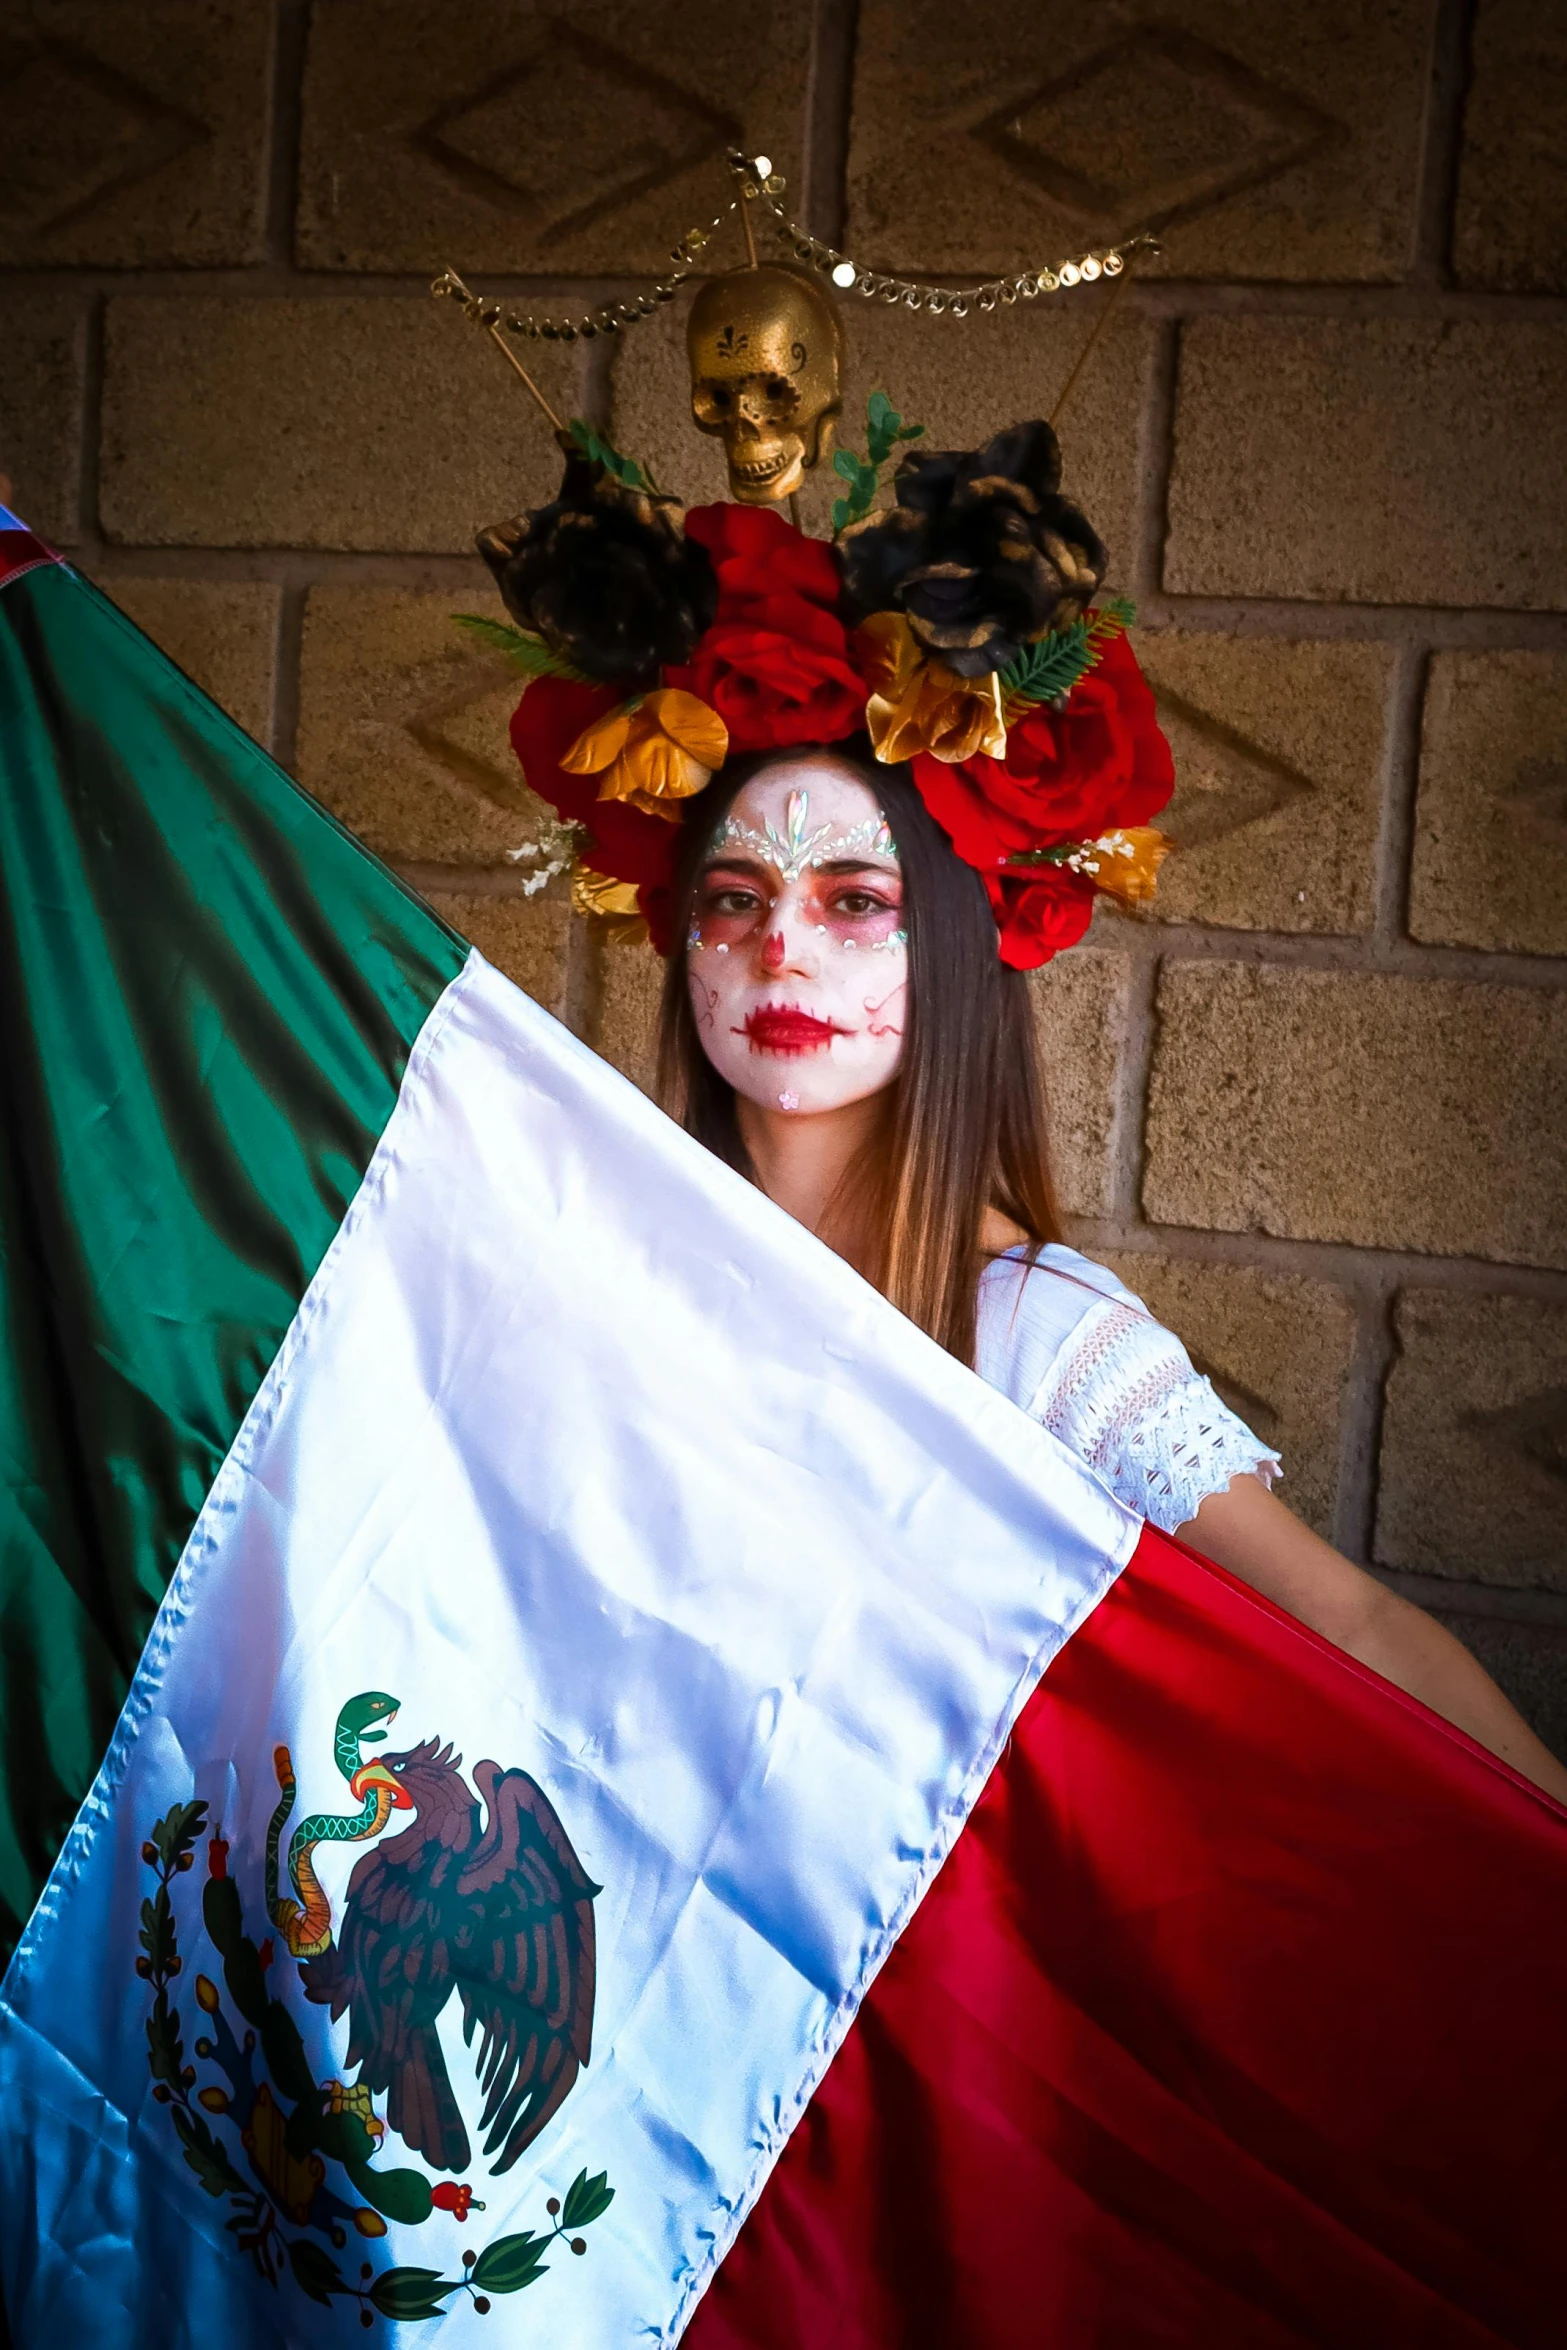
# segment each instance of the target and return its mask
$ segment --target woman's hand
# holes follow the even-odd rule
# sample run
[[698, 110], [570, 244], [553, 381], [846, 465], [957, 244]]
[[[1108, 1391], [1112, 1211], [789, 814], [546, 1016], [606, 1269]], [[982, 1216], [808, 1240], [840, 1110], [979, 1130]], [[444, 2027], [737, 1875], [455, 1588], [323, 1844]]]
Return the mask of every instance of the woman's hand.
[[1254, 1588], [1338, 1647], [1441, 1715], [1559, 1801], [1567, 1804], [1567, 1770], [1543, 1745], [1469, 1652], [1434, 1619], [1346, 1560], [1299, 1521], [1254, 1475], [1239, 1475], [1226, 1491], [1205, 1498], [1195, 1518], [1179, 1529], [1180, 1539]]

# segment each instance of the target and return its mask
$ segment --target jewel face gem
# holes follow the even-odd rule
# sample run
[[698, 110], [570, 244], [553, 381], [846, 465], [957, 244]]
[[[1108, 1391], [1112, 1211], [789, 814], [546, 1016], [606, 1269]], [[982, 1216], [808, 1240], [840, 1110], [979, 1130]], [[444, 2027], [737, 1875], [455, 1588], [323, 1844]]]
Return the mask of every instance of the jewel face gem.
[[730, 816], [715, 834], [714, 849], [745, 848], [776, 867], [786, 885], [798, 882], [806, 869], [844, 860], [857, 852], [894, 858], [896, 851], [885, 817], [880, 814], [846, 830], [835, 832], [829, 823], [810, 830], [808, 791], [798, 790], [789, 793], [782, 835], [770, 820], [759, 830]]

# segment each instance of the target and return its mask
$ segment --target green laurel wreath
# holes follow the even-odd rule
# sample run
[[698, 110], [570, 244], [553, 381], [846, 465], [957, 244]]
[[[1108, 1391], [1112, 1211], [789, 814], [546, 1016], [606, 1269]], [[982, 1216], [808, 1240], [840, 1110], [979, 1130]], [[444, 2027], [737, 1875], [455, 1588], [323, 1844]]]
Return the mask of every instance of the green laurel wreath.
[[[517, 2293], [546, 2273], [545, 2256], [558, 2240], [566, 2239], [573, 2254], [584, 2254], [588, 2246], [577, 2231], [601, 2216], [615, 2197], [604, 2172], [591, 2177], [584, 2170], [577, 2175], [563, 2201], [550, 2196], [546, 2207], [553, 2225], [545, 2232], [526, 2231], [498, 2238], [480, 2252], [464, 2251], [462, 2276], [449, 2279], [432, 2270], [408, 2266], [374, 2274], [369, 2263], [362, 2264], [363, 2300], [388, 2319], [410, 2322], [447, 2315], [441, 2304], [452, 2292], [467, 2290], [479, 2315], [489, 2313], [489, 2295]], [[354, 2292], [340, 2280], [310, 2296], [328, 2302], [333, 2291]], [[305, 2250], [335, 2273], [335, 2266], [320, 2248], [306, 2242]]]
[[578, 2172], [563, 2200], [551, 2196], [546, 2204], [551, 2226], [500, 2237], [478, 2251], [464, 2251], [460, 2275], [445, 2278], [438, 2270], [403, 2264], [377, 2273], [369, 2261], [361, 2263], [358, 2280], [349, 2280], [326, 2249], [310, 2237], [287, 2235], [283, 2215], [264, 2186], [245, 2180], [192, 2098], [197, 2072], [186, 2060], [181, 2017], [168, 1987], [183, 1971], [170, 1885], [194, 1866], [195, 1847], [207, 1824], [206, 1802], [175, 1803], [152, 1829], [140, 1855], [157, 1879], [156, 1891], [141, 1902], [137, 1975], [153, 1989], [146, 2030], [154, 2100], [167, 2107], [186, 2160], [207, 2195], [231, 2202], [230, 2230], [266, 2281], [276, 2286], [285, 2268], [308, 2299], [325, 2305], [338, 2296], [357, 2301], [363, 2326], [372, 2326], [376, 2315], [395, 2322], [417, 2322], [449, 2314], [444, 2305], [453, 2293], [467, 2292], [477, 2313], [488, 2314], [492, 2296], [520, 2292], [546, 2273], [546, 2254], [562, 2239], [576, 2256], [588, 2250], [580, 2231], [602, 2216], [615, 2198], [605, 2173]]

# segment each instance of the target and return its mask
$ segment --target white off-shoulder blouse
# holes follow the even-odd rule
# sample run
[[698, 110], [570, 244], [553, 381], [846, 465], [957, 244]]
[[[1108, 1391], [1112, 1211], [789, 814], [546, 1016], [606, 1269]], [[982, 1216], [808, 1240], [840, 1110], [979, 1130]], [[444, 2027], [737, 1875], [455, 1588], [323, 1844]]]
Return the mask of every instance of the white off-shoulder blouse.
[[1041, 1249], [1030, 1267], [1021, 1248], [991, 1262], [980, 1282], [976, 1369], [1080, 1457], [1127, 1506], [1168, 1533], [1189, 1522], [1206, 1496], [1225, 1489], [1237, 1473], [1256, 1473], [1270, 1485], [1282, 1466], [1278, 1454], [1260, 1442], [1195, 1369], [1181, 1344], [1109, 1270], [1060, 1244]]

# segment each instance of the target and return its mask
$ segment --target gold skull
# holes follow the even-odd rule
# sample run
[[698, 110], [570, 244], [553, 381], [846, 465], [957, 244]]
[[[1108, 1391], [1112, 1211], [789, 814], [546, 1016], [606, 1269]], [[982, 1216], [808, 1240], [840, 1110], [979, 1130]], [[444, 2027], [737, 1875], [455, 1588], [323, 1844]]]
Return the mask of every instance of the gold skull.
[[738, 502], [760, 504], [780, 501], [799, 488], [804, 473], [832, 450], [834, 420], [841, 411], [841, 332], [835, 308], [811, 274], [785, 265], [765, 265], [733, 272], [704, 283], [691, 306], [687, 332], [694, 420], [703, 432], [724, 438], [731, 493]]

